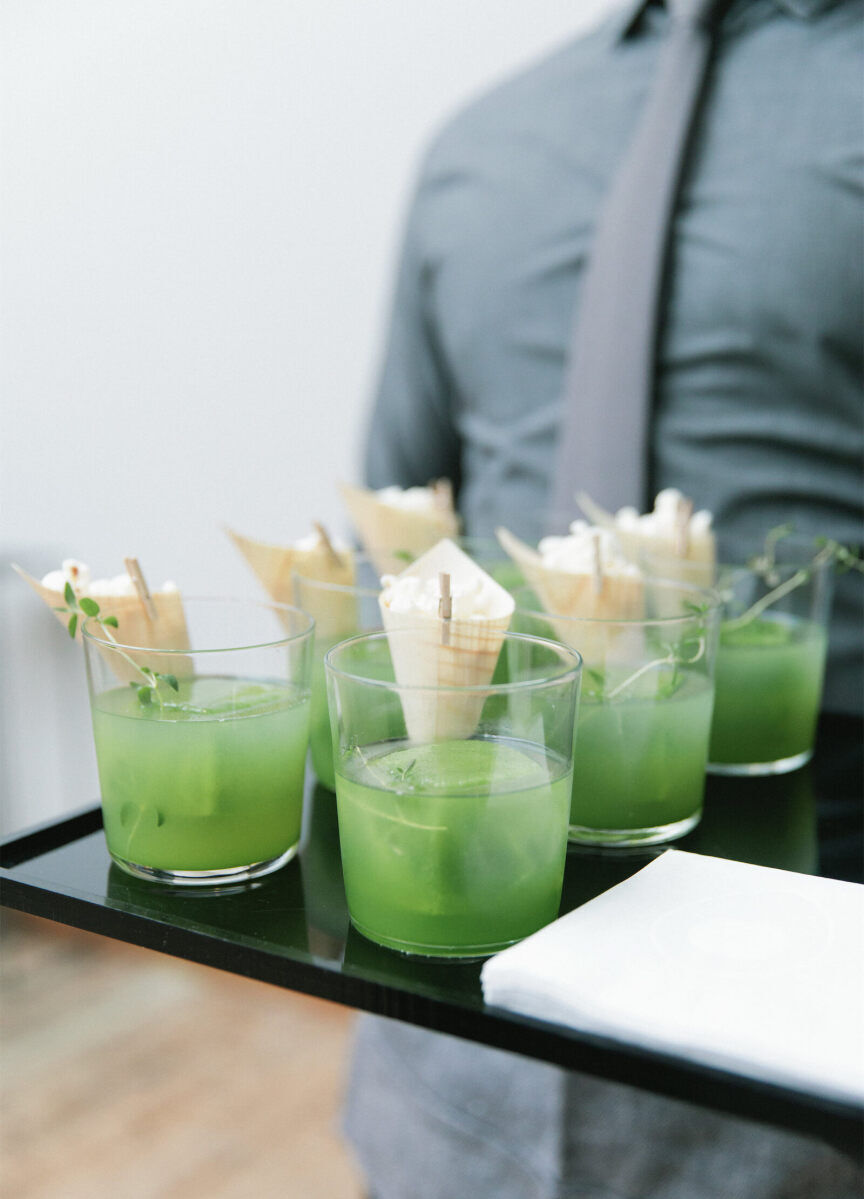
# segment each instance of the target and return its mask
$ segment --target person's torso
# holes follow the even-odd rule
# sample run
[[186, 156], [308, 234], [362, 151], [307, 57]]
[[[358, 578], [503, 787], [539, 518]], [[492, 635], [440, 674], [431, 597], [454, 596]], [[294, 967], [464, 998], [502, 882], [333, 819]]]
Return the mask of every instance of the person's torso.
[[[724, 557], [740, 556], [773, 526], [792, 520], [798, 529], [856, 544], [862, 541], [862, 328], [864, 324], [864, 230], [861, 217], [864, 126], [859, 100], [862, 57], [861, 4], [842, 3], [810, 21], [791, 16], [769, 0], [735, 6], [725, 26], [673, 223], [658, 357], [651, 468], [653, 490], [674, 485], [713, 512]], [[470, 533], [487, 536], [501, 522], [532, 539], [548, 532], [546, 506], [572, 322], [598, 213], [639, 115], [662, 43], [665, 13], [651, 14], [643, 31], [616, 45], [605, 30], [571, 47], [472, 106], [450, 126], [431, 153], [421, 191], [429, 302], [453, 387], [454, 417], [463, 445], [461, 508]], [[850, 707], [850, 691], [860, 690], [860, 665], [839, 680], [837, 663], [862, 645], [854, 584], [840, 588], [833, 686], [840, 705]]]

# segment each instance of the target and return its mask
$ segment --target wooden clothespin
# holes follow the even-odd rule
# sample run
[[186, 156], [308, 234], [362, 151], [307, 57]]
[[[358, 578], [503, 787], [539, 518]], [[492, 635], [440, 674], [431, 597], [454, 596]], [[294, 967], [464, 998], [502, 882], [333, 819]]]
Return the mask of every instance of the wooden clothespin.
[[340, 569], [344, 566], [341, 558], [334, 547], [323, 524], [317, 521], [312, 523], [323, 545], [328, 556], [335, 567]]
[[450, 587], [450, 574], [442, 571], [439, 575], [439, 589], [440, 595], [438, 609], [438, 614], [442, 621], [441, 643], [446, 646], [450, 644], [450, 622], [452, 618], [452, 597]]
[[689, 550], [689, 528], [693, 507], [693, 501], [686, 497], [681, 497], [676, 511], [675, 530], [675, 552], [678, 557], [685, 558]]
[[123, 561], [148, 620], [153, 623], [158, 619], [158, 613], [137, 558], [127, 556]]
[[593, 585], [595, 594], [600, 595], [603, 590], [604, 580], [602, 550], [601, 534], [599, 530], [593, 530], [591, 535], [593, 555], [593, 573], [592, 571]]

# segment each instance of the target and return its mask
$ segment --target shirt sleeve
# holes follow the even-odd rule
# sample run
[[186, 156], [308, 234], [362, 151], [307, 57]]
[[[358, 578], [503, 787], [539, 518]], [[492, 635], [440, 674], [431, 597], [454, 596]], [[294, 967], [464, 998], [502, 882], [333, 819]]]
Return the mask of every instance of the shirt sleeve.
[[368, 485], [377, 488], [395, 484], [404, 487], [426, 485], [432, 478], [449, 477], [458, 495], [460, 454], [459, 441], [453, 418], [453, 392], [432, 309], [434, 267], [423, 248], [426, 198], [421, 180], [411, 204], [401, 249], [383, 361], [365, 443], [365, 477]]

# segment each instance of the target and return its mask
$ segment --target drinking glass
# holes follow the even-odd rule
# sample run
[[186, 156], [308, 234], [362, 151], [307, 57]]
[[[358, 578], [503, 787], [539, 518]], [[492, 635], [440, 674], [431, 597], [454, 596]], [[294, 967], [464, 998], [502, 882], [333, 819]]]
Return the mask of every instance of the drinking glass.
[[[707, 770], [713, 774], [758, 776], [785, 773], [802, 767], [812, 756], [823, 685], [834, 574], [832, 562], [820, 559], [812, 543], [783, 539], [766, 552], [755, 555], [747, 565], [722, 565], [716, 568], [716, 587], [722, 600], [715, 680], [716, 691]], [[649, 558], [643, 563], [646, 569], [674, 573], [674, 577], [686, 578], [689, 564]]]
[[608, 618], [585, 619], [546, 613], [530, 589], [516, 591], [515, 629], [555, 638], [579, 651], [585, 661], [574, 762], [574, 775], [569, 837], [572, 843], [596, 846], [640, 846], [677, 839], [695, 827], [701, 816], [714, 690], [712, 679], [720, 598], [711, 591], [665, 581], [645, 579], [637, 609], [630, 594], [626, 616], [618, 620], [615, 588], [608, 588]]
[[121, 869], [142, 878], [180, 885], [212, 885], [250, 879], [277, 869], [295, 854], [300, 836], [309, 717], [309, 679], [313, 623], [309, 615], [287, 605], [226, 599], [191, 599], [184, 601], [190, 649], [172, 650], [124, 641], [122, 623], [115, 633], [91, 617], [84, 625], [85, 656], [106, 837], [110, 855]]
[[[579, 655], [563, 646], [535, 637], [504, 633], [493, 679], [483, 685], [411, 687], [396, 683], [392, 657], [410, 658], [418, 643], [411, 629], [356, 637], [331, 649], [325, 657], [334, 746], [338, 819], [346, 894], [352, 923], [361, 934], [378, 944], [413, 954], [452, 958], [485, 956], [521, 939], [557, 917], [566, 853], [574, 726], [581, 671]], [[447, 735], [412, 738], [408, 729], [436, 725]]]

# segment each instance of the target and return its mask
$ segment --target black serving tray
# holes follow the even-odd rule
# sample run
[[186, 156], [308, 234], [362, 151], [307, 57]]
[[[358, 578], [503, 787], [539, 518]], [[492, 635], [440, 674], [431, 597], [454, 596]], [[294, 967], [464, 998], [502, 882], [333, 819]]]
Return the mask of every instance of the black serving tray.
[[[4, 906], [349, 1006], [722, 1111], [821, 1137], [852, 1154], [860, 1152], [863, 1109], [694, 1063], [627, 1043], [520, 1016], [483, 1004], [479, 962], [451, 963], [408, 958], [371, 944], [350, 926], [343, 890], [334, 795], [309, 781], [302, 852], [289, 865], [256, 883], [215, 890], [170, 888], [129, 877], [111, 862], [104, 842], [100, 809], [95, 807], [15, 836], [0, 847], [0, 897]], [[823, 717], [814, 762], [791, 775], [762, 779], [708, 778], [703, 823], [677, 845], [682, 849], [860, 882], [862, 859], [861, 751], [863, 722], [849, 717]], [[663, 848], [651, 850], [593, 852], [573, 849], [568, 856], [561, 912], [567, 912], [634, 873]]]

